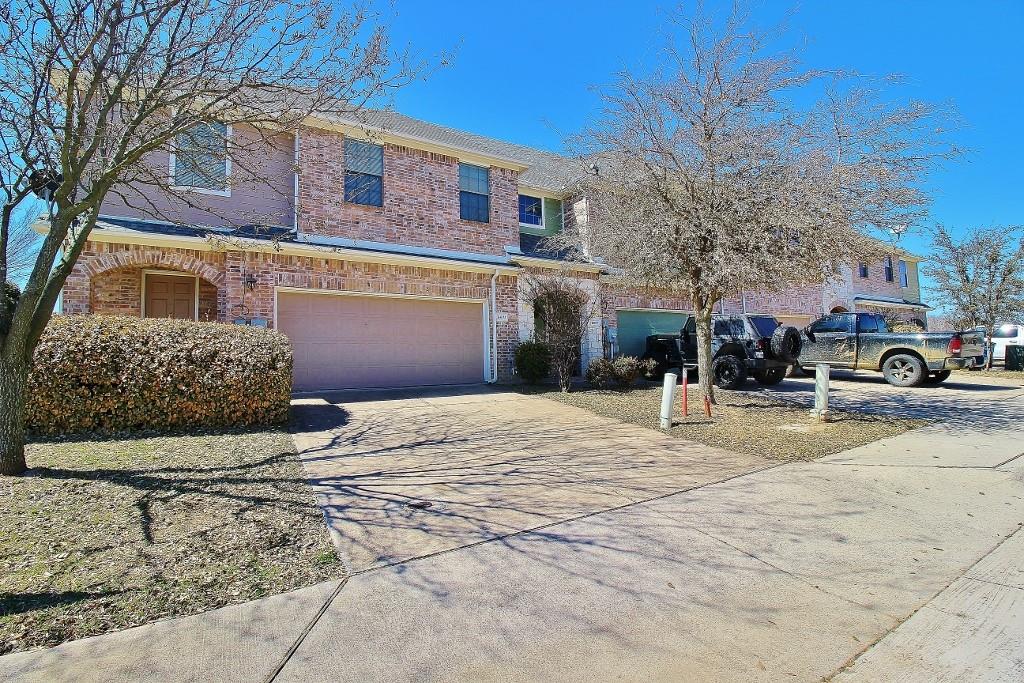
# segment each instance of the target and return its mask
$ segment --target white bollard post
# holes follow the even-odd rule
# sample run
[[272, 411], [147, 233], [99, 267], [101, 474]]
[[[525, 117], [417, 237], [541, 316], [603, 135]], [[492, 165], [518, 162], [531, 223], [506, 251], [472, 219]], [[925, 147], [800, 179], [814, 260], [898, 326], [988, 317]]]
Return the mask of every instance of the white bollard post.
[[672, 425], [672, 416], [676, 386], [678, 378], [676, 374], [672, 372], [666, 372], [663, 382], [663, 392], [660, 415], [660, 425], [662, 429], [669, 429]]
[[829, 416], [828, 400], [829, 390], [830, 365], [823, 363], [816, 365], [815, 384], [815, 403], [814, 407], [811, 411], [811, 415], [819, 422], [829, 422]]

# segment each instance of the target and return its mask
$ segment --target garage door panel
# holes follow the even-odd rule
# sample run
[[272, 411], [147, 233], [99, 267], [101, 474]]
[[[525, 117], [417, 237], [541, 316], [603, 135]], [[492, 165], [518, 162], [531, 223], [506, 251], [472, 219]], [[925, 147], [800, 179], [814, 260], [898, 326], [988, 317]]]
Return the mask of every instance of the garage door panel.
[[686, 320], [688, 313], [680, 311], [661, 310], [619, 309], [617, 313], [617, 329], [619, 353], [623, 355], [641, 356], [645, 350], [647, 336], [655, 334], [678, 334]]
[[292, 341], [295, 358], [295, 388], [302, 390], [480, 382], [483, 378], [484, 340], [481, 305], [476, 303], [409, 299], [373, 296], [341, 296], [324, 294], [280, 292], [278, 298], [278, 326]]

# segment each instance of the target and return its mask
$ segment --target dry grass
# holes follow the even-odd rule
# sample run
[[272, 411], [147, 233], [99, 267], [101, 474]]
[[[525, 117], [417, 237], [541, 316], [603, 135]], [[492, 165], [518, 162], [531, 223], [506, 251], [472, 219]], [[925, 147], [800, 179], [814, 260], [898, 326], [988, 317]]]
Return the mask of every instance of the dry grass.
[[304, 479], [289, 435], [280, 431], [38, 443], [28, 446], [29, 473], [22, 477], [0, 477], [0, 654], [126, 628], [166, 617], [187, 615], [284, 591], [339, 576], [342, 572], [320, 511]]
[[1009, 371], [999, 368], [994, 368], [990, 370], [957, 370], [955, 375], [959, 381], [967, 381], [971, 379], [982, 383], [1003, 384], [1018, 386], [1024, 385], [1024, 371]]
[[[926, 421], [848, 412], [833, 412], [833, 421], [827, 424], [812, 424], [808, 408], [741, 393], [718, 391], [718, 404], [712, 407], [712, 419], [704, 416], [702, 399], [696, 387], [691, 387], [689, 394], [689, 418], [682, 418], [677, 394], [673, 427], [669, 430], [673, 436], [731, 450], [775, 459], [804, 460], [834, 453], [890, 436], [924, 425]], [[586, 389], [563, 393], [545, 388], [527, 390], [598, 414], [655, 429], [659, 428], [659, 415], [662, 389], [658, 386], [624, 392]]]

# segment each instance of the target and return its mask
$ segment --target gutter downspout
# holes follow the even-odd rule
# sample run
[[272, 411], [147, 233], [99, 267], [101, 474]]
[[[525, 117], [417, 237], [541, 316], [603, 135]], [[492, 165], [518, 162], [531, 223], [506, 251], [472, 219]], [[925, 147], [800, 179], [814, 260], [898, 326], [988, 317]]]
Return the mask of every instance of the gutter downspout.
[[495, 270], [491, 277], [490, 290], [490, 304], [489, 306], [491, 355], [492, 361], [489, 371], [490, 377], [486, 382], [492, 384], [497, 382], [498, 374], [498, 365], [499, 361], [497, 353], [496, 318], [496, 280], [498, 276], [498, 270]]
[[300, 160], [300, 128], [297, 128], [294, 137], [294, 168], [293, 207], [293, 229], [298, 233], [299, 211], [299, 198], [300, 168], [299, 164]]

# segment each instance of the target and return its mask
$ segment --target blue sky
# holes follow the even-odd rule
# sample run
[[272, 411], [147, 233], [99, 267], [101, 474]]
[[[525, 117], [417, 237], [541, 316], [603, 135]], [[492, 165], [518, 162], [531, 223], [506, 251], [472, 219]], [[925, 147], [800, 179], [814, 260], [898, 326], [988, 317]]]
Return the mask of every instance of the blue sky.
[[[764, 0], [750, 5], [756, 24], [767, 28], [786, 20], [786, 46], [803, 46], [802, 58], [809, 67], [853, 69], [874, 76], [898, 72], [907, 79], [899, 92], [923, 100], [954, 103], [965, 125], [954, 138], [971, 152], [933, 175], [928, 186], [936, 199], [928, 225], [940, 222], [961, 231], [966, 226], [1024, 223], [1024, 195], [1020, 160], [1024, 157], [1021, 113], [1024, 109], [1024, 58], [1019, 47], [1024, 28], [1024, 3], [1017, 0], [976, 2], [928, 1], [806, 0], [787, 18], [791, 4]], [[590, 87], [608, 83], [617, 70], [651, 63], [660, 44], [665, 14], [676, 5], [662, 2], [552, 2], [482, 3], [395, 1], [392, 38], [427, 55], [455, 48], [454, 64], [397, 94], [394, 105], [407, 115], [523, 144], [561, 152], [565, 136], [582, 128], [597, 112], [597, 99]], [[904, 247], [926, 253], [928, 244], [920, 233], [904, 239]], [[706, 7], [714, 11], [727, 9], [729, 3], [706, 0]]]

